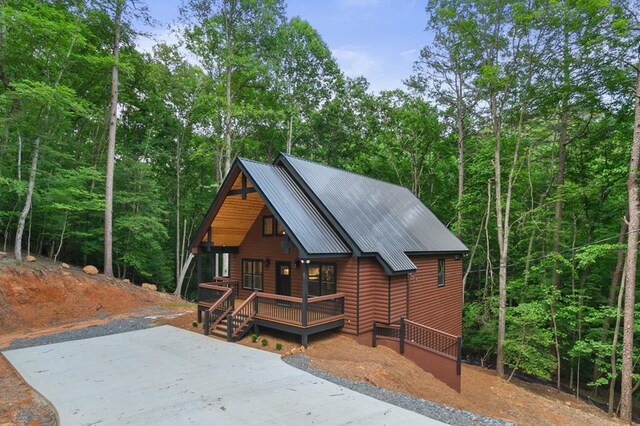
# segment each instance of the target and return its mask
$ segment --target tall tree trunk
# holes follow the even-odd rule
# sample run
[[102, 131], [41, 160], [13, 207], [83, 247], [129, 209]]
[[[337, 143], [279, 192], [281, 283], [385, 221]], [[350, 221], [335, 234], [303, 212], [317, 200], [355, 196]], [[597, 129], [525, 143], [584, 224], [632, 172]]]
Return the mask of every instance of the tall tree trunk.
[[40, 144], [40, 137], [37, 137], [34, 143], [31, 166], [30, 171], [27, 191], [24, 206], [19, 217], [16, 231], [14, 251], [15, 260], [22, 261], [22, 241], [26, 219], [30, 211], [32, 203], [32, 198], [35, 185]]
[[[608, 413], [613, 415], [616, 384], [618, 374], [617, 369], [617, 347], [619, 336], [621, 317], [621, 312], [625, 286], [621, 284], [618, 293], [617, 307], [616, 312], [616, 320], [614, 328], [614, 332], [612, 342], [612, 348], [610, 356], [610, 361], [611, 377], [609, 385]], [[624, 267], [622, 274], [622, 282], [624, 282], [626, 278], [626, 267]]]
[[494, 90], [491, 94], [491, 107], [492, 122], [495, 140], [494, 158], [496, 215], [499, 251], [499, 304], [498, 327], [496, 369], [500, 378], [504, 378], [504, 348], [506, 312], [506, 293], [508, 250], [508, 243], [504, 234], [505, 230], [503, 217], [501, 180], [501, 128], [497, 111], [497, 96]]
[[225, 121], [225, 129], [224, 136], [225, 140], [224, 159], [224, 172], [225, 176], [230, 172], [232, 153], [231, 130], [231, 116], [232, 100], [231, 89], [232, 73], [231, 66], [228, 64], [226, 72], [226, 98]]
[[286, 154], [291, 154], [292, 147], [292, 143], [293, 123], [293, 115], [291, 114], [288, 119], [288, 123], [287, 142]]
[[176, 143], [176, 217], [175, 221], [176, 227], [176, 253], [175, 251], [176, 259], [175, 258], [176, 266], [176, 290], [180, 282], [180, 271], [182, 266], [181, 261], [181, 254], [182, 246], [181, 248], [180, 227], [180, 154], [180, 138], [177, 138]]
[[[625, 260], [625, 253], [624, 248], [620, 247], [617, 252], [617, 256], [616, 265], [611, 280], [608, 299], [608, 306], [613, 308], [616, 298], [616, 294], [618, 291], [618, 286], [623, 284], [621, 279]], [[604, 317], [600, 341], [603, 343], [606, 341], [610, 326], [610, 317]], [[625, 242], [627, 231], [627, 223], [622, 219], [618, 241], [618, 243], [621, 247]], [[601, 376], [597, 361], [593, 369], [593, 381], [597, 381]], [[593, 395], [597, 397], [598, 391], [598, 386], [594, 386]]]
[[462, 77], [457, 77], [458, 82], [457, 107], [456, 122], [457, 120], [457, 139], [458, 157], [457, 161], [458, 165], [458, 178], [457, 211], [457, 224], [456, 235], [461, 238], [463, 230], [462, 219], [463, 221], [462, 208], [462, 200], [464, 193], [464, 139], [465, 135], [464, 118], [464, 113], [462, 103]]
[[110, 117], [108, 137], [107, 164], [106, 171], [105, 196], [105, 213], [104, 236], [104, 274], [108, 276], [113, 276], [112, 255], [112, 247], [113, 191], [117, 119], [118, 89], [118, 74], [121, 27], [121, 17], [124, 6], [124, 0], [117, 0], [114, 19], [114, 40], [112, 53], [114, 62], [112, 68], [111, 94], [110, 109]]
[[635, 310], [635, 292], [638, 237], [637, 233], [640, 225], [638, 187], [638, 168], [640, 156], [640, 69], [638, 69], [637, 74], [633, 141], [631, 151], [630, 165], [627, 183], [628, 196], [629, 232], [627, 250], [623, 337], [622, 373], [621, 384], [621, 420], [627, 423], [631, 423], [632, 417], [632, 400], [633, 346]]
[[[555, 207], [553, 243], [552, 250], [557, 256], [560, 252], [561, 230], [562, 225], [564, 188], [566, 163], [566, 152], [568, 141], [568, 86], [570, 82], [569, 55], [569, 35], [568, 30], [565, 26], [563, 41], [563, 86], [561, 104], [559, 116], [559, 137], [558, 158], [557, 181], [557, 191]], [[556, 259], [552, 273], [552, 282], [555, 287], [559, 286], [560, 282], [560, 276], [559, 272], [560, 264]]]

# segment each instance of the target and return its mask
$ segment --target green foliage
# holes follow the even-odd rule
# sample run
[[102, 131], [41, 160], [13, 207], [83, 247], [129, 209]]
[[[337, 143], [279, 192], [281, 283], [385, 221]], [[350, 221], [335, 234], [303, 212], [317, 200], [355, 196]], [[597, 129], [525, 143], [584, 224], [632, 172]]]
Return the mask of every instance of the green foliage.
[[254, 343], [256, 343], [259, 337], [258, 335], [254, 333], [254, 334], [251, 335], [251, 341]]
[[280, 351], [282, 349], [283, 345], [279, 342], [278, 341], [275, 345], [275, 349], [276, 351]]
[[268, 340], [265, 338], [264, 337], [261, 341], [261, 345], [264, 347], [266, 347], [268, 344]]

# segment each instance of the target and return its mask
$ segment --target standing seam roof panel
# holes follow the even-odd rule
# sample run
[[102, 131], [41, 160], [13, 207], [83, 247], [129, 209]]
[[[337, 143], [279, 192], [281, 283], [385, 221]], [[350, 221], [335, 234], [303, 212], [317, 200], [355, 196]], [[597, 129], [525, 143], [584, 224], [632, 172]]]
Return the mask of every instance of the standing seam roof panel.
[[245, 159], [239, 159], [253, 183], [262, 192], [274, 209], [274, 213], [281, 218], [285, 226], [300, 243], [308, 254], [351, 254], [350, 249], [321, 214], [298, 185], [283, 167], [260, 163]]
[[405, 253], [410, 252], [463, 252], [468, 250], [463, 243], [449, 231], [425, 205], [407, 189], [396, 185], [282, 154], [284, 158], [318, 198], [363, 253], [376, 253], [395, 272], [415, 270], [415, 266]]

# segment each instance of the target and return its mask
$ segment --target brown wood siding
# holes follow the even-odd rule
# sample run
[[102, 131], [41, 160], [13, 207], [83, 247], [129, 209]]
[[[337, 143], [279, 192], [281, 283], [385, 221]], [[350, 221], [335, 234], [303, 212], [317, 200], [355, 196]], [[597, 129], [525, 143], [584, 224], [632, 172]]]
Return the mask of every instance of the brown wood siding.
[[[456, 335], [461, 335], [462, 329], [462, 260], [454, 260], [453, 256], [415, 256], [410, 258], [417, 267], [417, 271], [409, 276], [409, 307], [408, 318], [416, 322]], [[438, 287], [437, 282], [438, 258], [445, 258], [445, 266], [446, 278], [444, 287]]]
[[388, 299], [389, 288], [388, 283], [388, 277], [385, 276], [383, 268], [375, 258], [369, 257], [364, 257], [360, 259], [360, 300], [359, 319], [360, 321], [359, 332], [362, 333], [370, 332], [374, 321], [387, 323], [389, 310]]
[[[252, 291], [242, 289], [242, 259], [270, 259], [270, 265], [263, 268], [263, 292], [275, 294], [276, 290], [275, 282], [276, 266], [276, 261], [287, 261], [291, 263], [291, 295], [295, 297], [302, 297], [302, 267], [294, 268], [294, 263], [299, 257], [299, 251], [292, 245], [289, 254], [282, 252], [281, 244], [285, 237], [280, 236], [273, 236], [263, 237], [262, 232], [262, 217], [272, 215], [269, 209], [265, 206], [260, 213], [247, 233], [239, 248], [239, 254], [230, 254], [230, 279], [240, 282], [239, 298], [246, 299]], [[345, 325], [340, 331], [355, 334], [356, 330], [356, 275], [357, 271], [356, 264], [356, 258], [317, 259], [321, 263], [335, 263], [337, 275], [337, 292], [345, 294]]]
[[406, 317], [407, 301], [407, 282], [406, 275], [402, 275], [400, 276], [395, 276], [391, 277], [390, 307], [391, 317], [391, 322], [394, 323], [399, 321], [402, 316]]

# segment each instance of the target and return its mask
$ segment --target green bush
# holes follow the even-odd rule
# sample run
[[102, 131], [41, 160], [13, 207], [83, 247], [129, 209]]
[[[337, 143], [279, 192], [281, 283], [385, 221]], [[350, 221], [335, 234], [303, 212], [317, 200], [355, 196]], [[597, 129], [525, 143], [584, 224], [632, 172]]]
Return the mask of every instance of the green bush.
[[264, 337], [261, 341], [262, 346], [267, 346], [268, 342], [269, 341], [265, 338]]
[[197, 321], [193, 321], [192, 324], [193, 327], [198, 327], [198, 323]]
[[254, 333], [254, 334], [251, 335], [251, 341], [254, 343], [256, 343], [258, 339], [258, 335]]
[[282, 348], [282, 344], [278, 342], [278, 343], [275, 344], [275, 347], [276, 351], [280, 351]]

